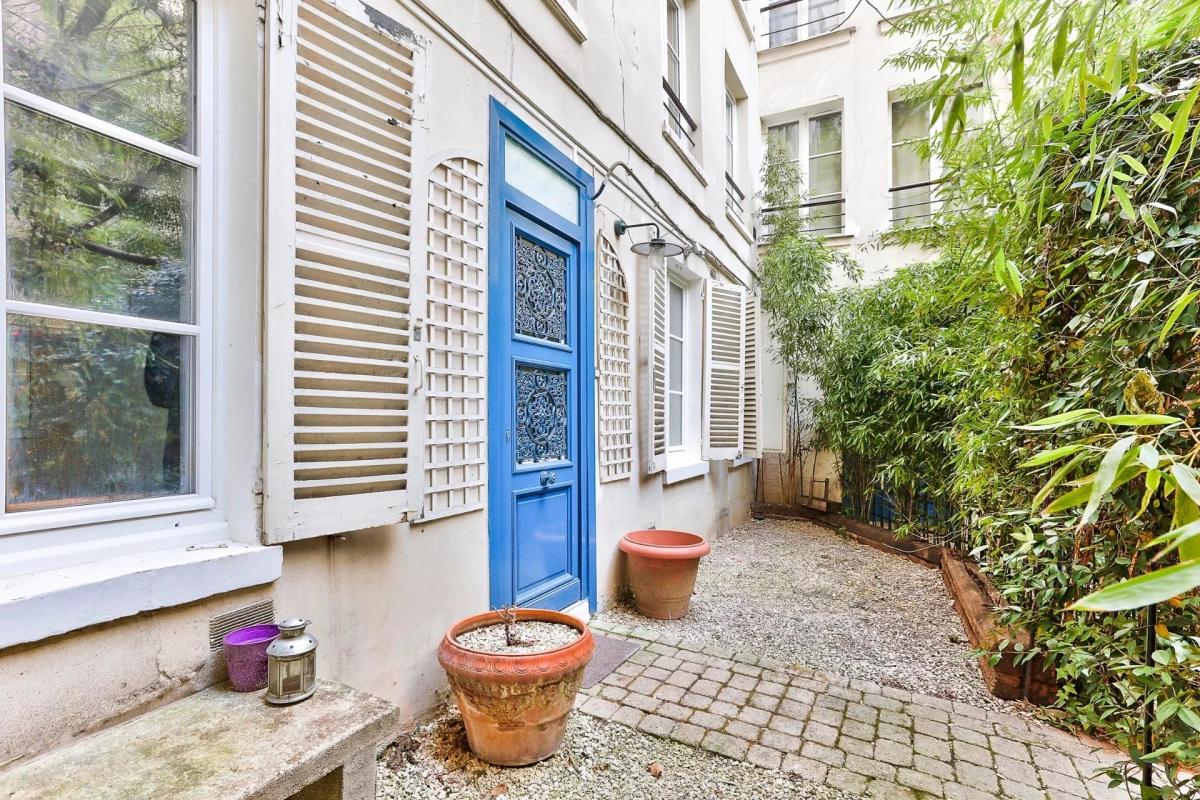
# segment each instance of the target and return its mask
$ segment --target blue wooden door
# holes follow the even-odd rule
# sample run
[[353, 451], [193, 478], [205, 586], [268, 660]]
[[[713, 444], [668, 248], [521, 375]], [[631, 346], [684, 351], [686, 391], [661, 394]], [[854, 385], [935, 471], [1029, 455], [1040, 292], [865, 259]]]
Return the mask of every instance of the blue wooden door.
[[561, 609], [592, 596], [594, 561], [592, 374], [594, 366], [590, 178], [516, 117], [493, 101], [492, 112], [489, 296], [489, 507], [490, 597], [493, 607], [508, 605]]

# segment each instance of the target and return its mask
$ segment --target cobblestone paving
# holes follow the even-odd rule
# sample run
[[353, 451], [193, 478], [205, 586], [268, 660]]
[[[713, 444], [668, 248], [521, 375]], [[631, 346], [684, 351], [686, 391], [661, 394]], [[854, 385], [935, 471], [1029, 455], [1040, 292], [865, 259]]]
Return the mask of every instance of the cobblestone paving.
[[652, 631], [595, 623], [593, 629], [639, 642], [644, 646], [602, 682], [580, 694], [576, 705], [583, 713], [770, 769], [780, 769], [826, 785], [875, 798], [945, 798], [952, 800], [1105, 800], [1128, 797], [1123, 789], [1110, 789], [1099, 771], [1119, 754], [1025, 718], [826, 673], [790, 668], [774, 659], [715, 646], [703, 647]]

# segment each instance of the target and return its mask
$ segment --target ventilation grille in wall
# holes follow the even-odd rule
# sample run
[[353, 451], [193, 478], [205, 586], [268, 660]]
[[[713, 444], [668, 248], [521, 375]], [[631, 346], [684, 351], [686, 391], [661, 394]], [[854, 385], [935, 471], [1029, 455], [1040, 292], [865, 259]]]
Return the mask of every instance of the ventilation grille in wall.
[[615, 247], [602, 235], [599, 239], [599, 296], [600, 438], [600, 481], [604, 482], [624, 479], [632, 476], [633, 458], [633, 435], [631, 350], [629, 326], [629, 296], [627, 283]]
[[297, 34], [295, 194], [296, 210], [294, 428], [294, 495], [297, 500], [405, 490], [407, 486], [410, 352], [410, 257], [412, 132], [414, 72], [413, 51], [321, 0], [300, 2]]
[[230, 632], [239, 628], [255, 625], [266, 624], [273, 624], [275, 620], [275, 610], [273, 600], [267, 600], [246, 607], [222, 614], [212, 618], [209, 624], [209, 637], [210, 649], [215, 650], [221, 649], [224, 636]]
[[437, 165], [430, 176], [428, 205], [427, 348], [425, 428], [425, 487], [422, 519], [435, 519], [484, 507], [485, 470], [485, 355], [486, 269], [485, 246], [486, 192], [483, 163], [468, 158], [452, 158]]

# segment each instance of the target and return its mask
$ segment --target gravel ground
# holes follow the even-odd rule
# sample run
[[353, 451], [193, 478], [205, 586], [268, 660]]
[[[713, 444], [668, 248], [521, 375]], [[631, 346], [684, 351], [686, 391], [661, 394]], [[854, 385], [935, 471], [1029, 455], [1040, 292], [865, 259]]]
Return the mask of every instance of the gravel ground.
[[571, 626], [554, 622], [524, 621], [513, 623], [512, 630], [515, 642], [512, 646], [506, 644], [505, 626], [501, 624], [492, 625], [471, 630], [455, 637], [455, 641], [465, 648], [487, 653], [500, 653], [514, 655], [546, 652], [569, 644], [580, 637], [580, 632]]
[[644, 618], [629, 606], [614, 606], [597, 616], [609, 623], [648, 628], [707, 644], [712, 643], [779, 658], [785, 661], [930, 695], [996, 708], [1009, 705], [988, 694], [940, 572], [847, 539], [826, 528], [806, 521], [752, 520], [714, 543], [711, 554], [702, 560], [690, 613], [684, 620], [661, 621]]
[[[852, 796], [778, 772], [766, 770], [632, 730], [618, 723], [603, 723], [578, 713], [572, 714], [562, 747], [554, 757], [527, 768], [496, 768], [470, 755], [460, 718], [452, 708], [442, 716], [424, 724], [392, 746], [378, 762], [377, 800], [478, 800], [566, 800], [571, 797], [598, 800], [849, 800]], [[652, 763], [662, 768], [657, 778], [650, 771]]]

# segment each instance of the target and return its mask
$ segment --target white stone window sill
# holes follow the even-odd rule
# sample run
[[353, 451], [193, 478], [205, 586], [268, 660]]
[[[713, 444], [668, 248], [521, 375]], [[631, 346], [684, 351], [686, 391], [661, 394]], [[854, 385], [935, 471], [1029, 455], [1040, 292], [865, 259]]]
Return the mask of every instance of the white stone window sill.
[[753, 237], [742, 218], [727, 204], [725, 208], [725, 213], [727, 218], [732, 224], [735, 229], [747, 243], [753, 243]]
[[566, 0], [542, 0], [544, 2], [577, 42], [582, 43], [587, 39], [586, 29], [578, 10]]
[[707, 186], [708, 182], [704, 175], [702, 166], [693, 154], [689, 152], [672, 132], [668, 124], [664, 121], [662, 129], [663, 136], [684, 162], [702, 185]]
[[217, 594], [271, 582], [281, 575], [283, 549], [220, 539], [130, 555], [124, 555], [0, 580], [0, 648], [23, 644], [148, 611], [192, 602]]
[[760, 50], [758, 59], [760, 65], [787, 59], [796, 55], [814, 52], [821, 50], [846, 44], [854, 34], [856, 27], [850, 26], [781, 45]]
[[663, 485], [669, 485], [685, 481], [708, 474], [710, 469], [710, 461], [700, 461], [694, 463], [670, 466], [664, 471]]
[[753, 462], [758, 459], [753, 456], [742, 456], [744, 457], [733, 459], [731, 462], [731, 468], [737, 468]]
[[829, 247], [845, 247], [851, 245], [855, 239], [855, 234], [851, 232], [845, 232], [838, 234], [823, 235], [820, 237]]

